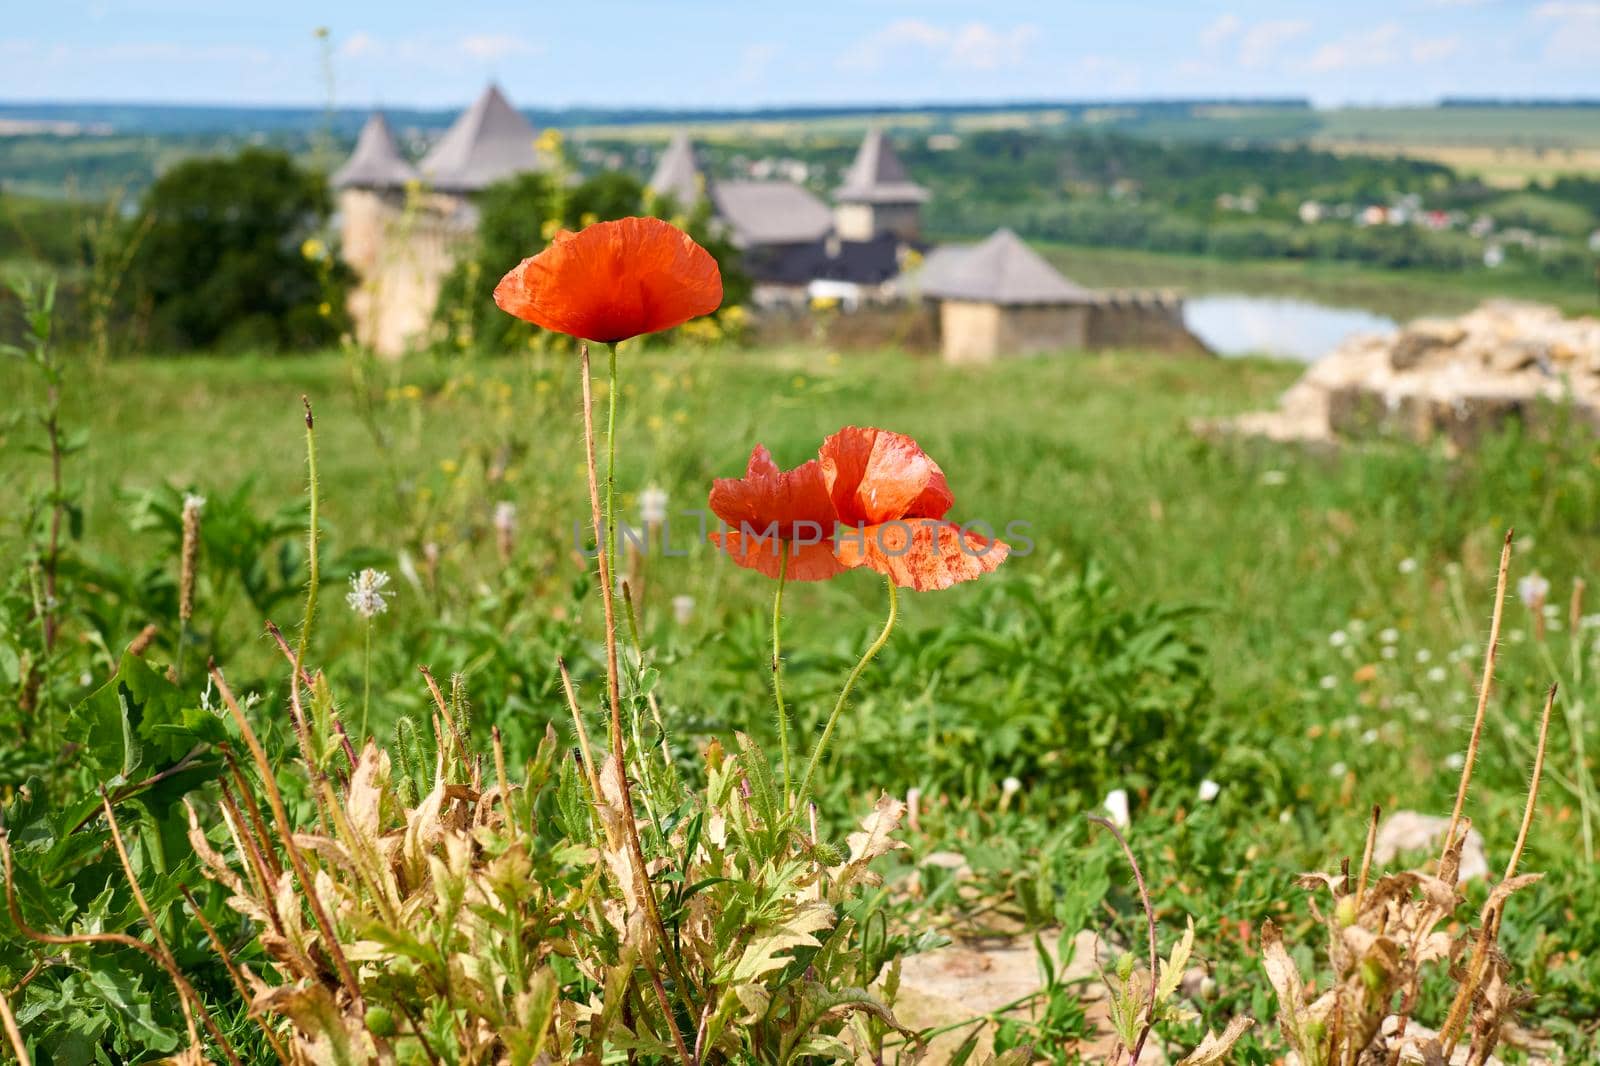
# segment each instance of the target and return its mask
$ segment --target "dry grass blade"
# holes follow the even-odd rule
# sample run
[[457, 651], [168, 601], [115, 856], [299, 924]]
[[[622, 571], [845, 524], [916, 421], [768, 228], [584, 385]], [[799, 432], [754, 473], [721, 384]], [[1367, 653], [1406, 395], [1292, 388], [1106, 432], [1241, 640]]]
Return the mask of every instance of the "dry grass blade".
[[[212, 662], [209, 669], [219, 693], [249, 747], [263, 782], [283, 846], [308, 901], [314, 920], [325, 939], [327, 949], [339, 974], [341, 982], [358, 1006], [364, 1002], [359, 986], [342, 949], [331, 921], [319, 896], [308, 866], [295, 843], [292, 828], [268, 758], [231, 690], [216, 665]], [[298, 686], [291, 685], [291, 691], [298, 691]]]
[[0, 1022], [20, 1066], [32, 1066], [30, 1058], [18, 1027], [17, 1022], [5, 995], [0, 992]]
[[[212, 923], [206, 917], [199, 903], [187, 886], [183, 885], [180, 890], [217, 954], [223, 963], [242, 1002], [248, 1003], [252, 996], [241, 972], [229, 953]], [[288, 1052], [266, 1019], [255, 1012], [251, 1012], [252, 1018], [256, 1021], [264, 1036], [282, 1064], [291, 1061]]]

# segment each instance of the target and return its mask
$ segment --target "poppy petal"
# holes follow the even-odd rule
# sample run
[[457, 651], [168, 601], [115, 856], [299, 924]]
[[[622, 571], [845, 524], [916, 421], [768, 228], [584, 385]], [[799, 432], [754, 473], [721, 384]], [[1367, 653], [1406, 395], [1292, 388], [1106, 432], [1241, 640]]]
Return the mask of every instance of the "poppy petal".
[[994, 571], [1009, 554], [1009, 546], [1002, 541], [990, 539], [951, 523], [932, 520], [893, 521], [841, 531], [835, 544], [838, 561], [847, 568], [866, 566], [891, 578], [897, 586], [922, 591], [940, 590]]
[[910, 436], [872, 428], [847, 427], [825, 440], [819, 451], [828, 487], [841, 520], [848, 524], [874, 524], [898, 518], [942, 518], [954, 501], [942, 471]]
[[709, 498], [710, 509], [726, 524], [736, 529], [762, 534], [775, 525], [774, 532], [787, 539], [814, 539], [830, 535], [837, 519], [824, 480], [821, 462], [813, 459], [790, 471], [780, 471], [765, 448], [758, 445], [752, 452], [744, 479], [715, 479]]
[[746, 535], [738, 531], [710, 532], [707, 540], [724, 550], [737, 565], [758, 571], [771, 578], [778, 578], [780, 570], [780, 545], [787, 550], [788, 558], [785, 581], [817, 581], [831, 579], [847, 569], [835, 556], [831, 542], [801, 544], [779, 538]]
[[592, 225], [577, 233], [560, 232], [543, 252], [524, 260], [504, 276], [494, 292], [495, 301], [504, 311], [547, 329], [598, 342], [612, 343], [645, 333], [667, 329], [716, 310], [723, 296], [720, 273], [714, 258], [684, 232], [657, 218], [629, 218]]

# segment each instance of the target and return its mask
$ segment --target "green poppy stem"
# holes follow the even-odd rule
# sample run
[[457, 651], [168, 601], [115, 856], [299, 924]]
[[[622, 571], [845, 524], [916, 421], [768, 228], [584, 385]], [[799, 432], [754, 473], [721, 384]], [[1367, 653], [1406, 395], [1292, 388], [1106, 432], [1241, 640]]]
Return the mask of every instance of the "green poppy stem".
[[896, 622], [898, 613], [897, 589], [892, 578], [887, 580], [888, 598], [888, 614], [883, 629], [849, 674], [809, 761], [799, 792], [802, 797], [809, 795], [815, 774], [836, 724], [852, 690], [867, 666], [886, 644]]
[[787, 804], [791, 785], [791, 775], [787, 715], [782, 689], [780, 635], [783, 593], [786, 581], [788, 554], [788, 546], [781, 539], [777, 541], [780, 552], [780, 565], [772, 615], [772, 653], [771, 664], [773, 689], [776, 706], [783, 774], [784, 797]]

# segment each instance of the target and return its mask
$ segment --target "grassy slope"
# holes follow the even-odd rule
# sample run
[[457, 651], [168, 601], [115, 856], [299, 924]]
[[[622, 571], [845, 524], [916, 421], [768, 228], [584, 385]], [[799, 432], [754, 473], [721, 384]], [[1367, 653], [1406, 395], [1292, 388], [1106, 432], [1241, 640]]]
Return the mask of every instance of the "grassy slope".
[[[1367, 803], [1447, 811], [1454, 784], [1444, 760], [1460, 747], [1469, 717], [1473, 665], [1450, 654], [1481, 641], [1500, 533], [1515, 523], [1526, 544], [1512, 578], [1538, 568], [1561, 601], [1574, 576], [1594, 577], [1600, 487], [1579, 446], [1504, 439], [1473, 460], [1455, 461], [1425, 450], [1387, 449], [1321, 458], [1274, 446], [1201, 443], [1186, 430], [1186, 420], [1267, 404], [1294, 377], [1294, 367], [1251, 361], [1170, 361], [1135, 355], [1076, 356], [959, 370], [893, 355], [839, 359], [804, 350], [726, 354], [683, 351], [624, 355], [628, 418], [620, 483], [625, 499], [651, 479], [670, 489], [675, 507], [699, 505], [711, 477], [737, 473], [752, 442], [764, 441], [786, 466], [806, 458], [823, 435], [848, 422], [884, 425], [914, 434], [942, 463], [960, 500], [954, 518], [1031, 521], [1038, 554], [1006, 563], [1015, 571], [1098, 558], [1133, 600], [1201, 603], [1216, 682], [1212, 727], [1225, 739], [1223, 816], [1166, 837], [1197, 849], [1193, 835], [1207, 832], [1219, 864], [1177, 872], [1219, 960], [1236, 956], [1215, 941], [1218, 920], [1257, 921], [1293, 869], [1355, 845]], [[483, 514], [501, 496], [520, 503], [525, 545], [565, 547], [573, 518], [586, 514], [579, 492], [580, 445], [574, 431], [575, 364], [567, 357], [404, 365], [385, 371], [394, 394], [378, 415], [390, 444], [381, 456], [355, 416], [346, 369], [337, 356], [246, 360], [182, 359], [122, 363], [71, 382], [68, 419], [93, 426], [90, 448], [74, 465], [87, 484], [92, 548], [136, 560], [149, 548], [119, 525], [115, 490], [169, 480], [216, 495], [253, 476], [262, 509], [293, 498], [301, 486], [299, 394], [317, 401], [329, 542], [398, 550], [414, 535], [437, 537], [464, 578], [493, 564], [493, 548], [481, 539]], [[1549, 671], [1513, 601], [1487, 762], [1471, 808], [1498, 863], [1513, 836], [1525, 755], [1507, 736], [1524, 735]], [[771, 587], [699, 549], [652, 572], [658, 598], [687, 591], [700, 601], [700, 627], [760, 616]], [[787, 604], [790, 647], [855, 647], [878, 607], [872, 582], [852, 580], [792, 588]], [[1588, 881], [1574, 881], [1578, 827], [1572, 796], [1548, 788], [1531, 861], [1558, 874], [1539, 913], [1545, 923]], [[912, 625], [935, 625], [972, 592], [915, 596], [906, 610]], [[475, 479], [477, 459], [509, 444], [514, 455], [506, 487], [486, 491]], [[693, 661], [665, 677], [669, 697], [693, 702]], [[0, 471], [0, 498], [38, 472], [25, 459]], [[1589, 917], [1565, 930], [1565, 946], [1600, 943]], [[1569, 776], [1578, 768], [1565, 730], [1552, 763]], [[326, 638], [353, 658], [357, 637], [351, 627]], [[750, 707], [762, 707], [762, 671], [750, 670]], [[1533, 929], [1512, 925], [1515, 943], [1531, 951]], [[398, 476], [405, 504], [390, 493], [385, 464]], [[1312, 813], [1280, 824], [1276, 813], [1296, 807]], [[0, 384], [16, 395], [15, 368], [5, 367]], [[1344, 649], [1329, 644], [1335, 630], [1355, 635]], [[806, 665], [796, 664], [791, 686], [804, 691]], [[396, 612], [419, 609], [403, 588]], [[1554, 630], [1552, 647], [1561, 659], [1566, 635]], [[1193, 782], [1175, 781], [1170, 796], [1187, 795]], [[1394, 628], [1392, 659], [1379, 632]], [[1240, 889], [1246, 867], [1256, 894]]]

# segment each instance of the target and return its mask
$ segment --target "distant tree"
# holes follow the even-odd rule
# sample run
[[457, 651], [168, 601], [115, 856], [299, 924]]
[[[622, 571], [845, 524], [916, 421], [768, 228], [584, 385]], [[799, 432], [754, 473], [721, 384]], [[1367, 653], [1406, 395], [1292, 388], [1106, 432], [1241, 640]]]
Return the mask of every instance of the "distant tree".
[[712, 224], [708, 208], [682, 216], [669, 201], [648, 204], [643, 184], [629, 175], [609, 171], [567, 188], [545, 173], [526, 173], [488, 187], [476, 198], [479, 218], [474, 252], [446, 276], [435, 314], [455, 347], [505, 348], [526, 342], [535, 328], [499, 311], [493, 303], [493, 290], [505, 273], [526, 257], [541, 251], [559, 228], [575, 230], [596, 222], [647, 214], [668, 218], [685, 229], [717, 259], [724, 275], [725, 307], [747, 300], [750, 284], [739, 269], [739, 252]]
[[169, 170], [146, 191], [136, 224], [144, 234], [130, 261], [126, 300], [129, 307], [148, 316], [150, 344], [187, 349], [300, 348], [333, 342], [346, 326], [344, 298], [349, 274], [312, 239], [324, 228], [331, 213], [331, 198], [323, 177], [298, 169], [288, 155], [280, 151], [247, 149], [235, 157], [190, 160]]

